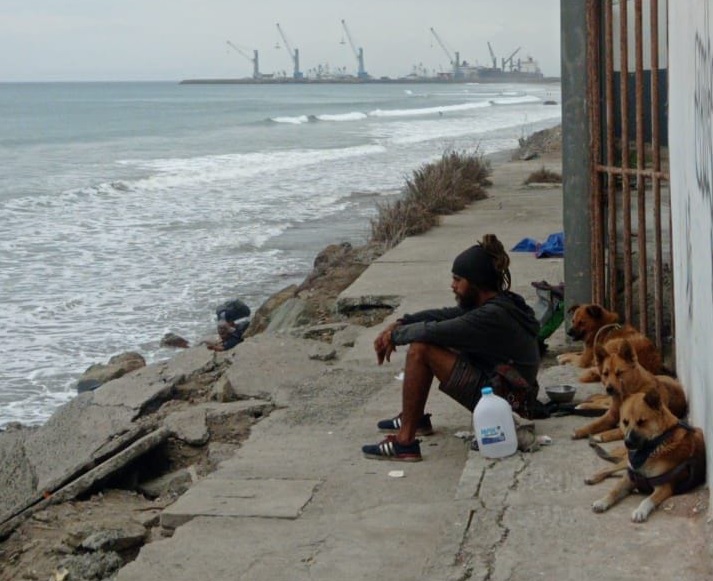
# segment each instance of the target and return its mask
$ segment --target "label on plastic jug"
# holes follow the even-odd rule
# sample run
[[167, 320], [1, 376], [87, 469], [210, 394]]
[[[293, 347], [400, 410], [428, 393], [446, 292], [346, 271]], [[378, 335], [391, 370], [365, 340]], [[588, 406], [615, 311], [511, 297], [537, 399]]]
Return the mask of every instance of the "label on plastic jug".
[[506, 440], [506, 436], [504, 432], [500, 426], [484, 428], [480, 429], [480, 438], [481, 442], [485, 445], [498, 443]]

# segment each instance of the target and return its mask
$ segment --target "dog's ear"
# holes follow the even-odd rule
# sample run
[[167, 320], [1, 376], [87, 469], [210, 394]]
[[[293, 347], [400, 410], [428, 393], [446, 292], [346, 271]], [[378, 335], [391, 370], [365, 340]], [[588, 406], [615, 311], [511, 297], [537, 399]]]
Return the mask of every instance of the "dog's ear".
[[580, 306], [579, 304], [575, 304], [570, 307], [567, 312], [570, 314], [573, 314]]
[[655, 388], [651, 388], [646, 392], [644, 397], [644, 401], [651, 409], [656, 410], [660, 410], [662, 405], [661, 398], [659, 392]]
[[625, 361], [632, 364], [636, 363], [638, 360], [636, 353], [633, 347], [629, 341], [623, 338], [620, 343], [618, 352], [621, 358]]
[[608, 353], [600, 343], [597, 343], [594, 350], [595, 352], [595, 361], [598, 367], [602, 367], [601, 366], [607, 357]]
[[603, 316], [603, 309], [598, 305], [589, 305], [586, 310], [587, 314], [594, 320], [600, 320]]

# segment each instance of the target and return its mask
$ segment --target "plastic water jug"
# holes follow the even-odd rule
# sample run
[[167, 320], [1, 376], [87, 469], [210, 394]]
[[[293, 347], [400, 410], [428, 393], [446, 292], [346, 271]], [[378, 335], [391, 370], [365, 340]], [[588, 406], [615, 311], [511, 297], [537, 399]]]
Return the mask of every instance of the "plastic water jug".
[[482, 455], [488, 458], [500, 458], [514, 454], [517, 449], [517, 436], [511, 407], [506, 400], [494, 394], [492, 387], [485, 387], [481, 389], [482, 396], [474, 409], [473, 416], [474, 430], [479, 448]]

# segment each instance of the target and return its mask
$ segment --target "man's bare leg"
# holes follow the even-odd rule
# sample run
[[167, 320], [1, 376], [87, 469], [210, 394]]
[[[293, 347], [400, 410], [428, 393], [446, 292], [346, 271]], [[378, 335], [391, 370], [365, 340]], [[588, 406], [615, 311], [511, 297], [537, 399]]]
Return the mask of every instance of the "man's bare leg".
[[416, 342], [410, 345], [407, 353], [402, 392], [402, 409], [401, 426], [395, 440], [400, 444], [407, 445], [414, 442], [418, 423], [423, 416], [432, 381], [435, 377], [440, 381], [444, 381], [449, 378], [457, 359], [457, 354], [449, 350], [428, 343]]

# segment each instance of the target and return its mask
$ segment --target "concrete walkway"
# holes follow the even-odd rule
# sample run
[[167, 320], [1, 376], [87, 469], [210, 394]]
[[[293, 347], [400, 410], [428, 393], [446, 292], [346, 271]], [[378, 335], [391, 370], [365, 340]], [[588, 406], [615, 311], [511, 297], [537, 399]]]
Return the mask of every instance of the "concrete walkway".
[[[326, 371], [302, 378], [280, 396], [285, 405], [256, 425], [250, 438], [235, 456], [164, 511], [161, 524], [175, 531], [172, 537], [144, 546], [136, 560], [119, 571], [118, 581], [271, 580], [351, 580], [484, 579], [496, 581], [677, 579], [694, 581], [711, 578], [710, 555], [703, 494], [675, 498], [643, 524], [631, 523], [630, 514], [641, 498], [631, 498], [601, 516], [590, 511], [592, 502], [605, 494], [613, 482], [587, 487], [583, 478], [606, 465], [582, 442], [569, 439], [572, 428], [589, 420], [573, 416], [539, 421], [536, 430], [553, 438], [552, 445], [530, 454], [520, 454], [498, 461], [486, 461], [454, 434], [472, 430], [470, 414], [434, 389], [427, 408], [433, 415], [436, 434], [422, 440], [423, 462], [410, 464], [364, 460], [359, 447], [382, 439], [374, 424], [400, 410], [400, 381], [395, 377], [402, 369], [405, 350], [401, 348], [389, 364], [377, 368], [371, 345], [380, 327], [364, 330], [348, 353]], [[543, 164], [542, 160], [509, 163], [496, 169], [489, 198], [443, 220], [442, 225], [424, 235], [408, 239], [374, 263], [343, 295], [345, 299], [364, 296], [401, 296], [394, 317], [426, 307], [453, 305], [449, 271], [454, 256], [488, 232], [497, 234], [508, 248], [526, 236], [540, 240], [561, 229], [561, 189], [522, 187], [523, 178]], [[530, 254], [511, 254], [514, 289], [535, 301], [530, 282], [544, 279], [556, 284], [564, 279], [562, 259], [536, 259]], [[578, 385], [578, 399], [596, 391], [598, 387], [576, 384], [576, 369], [551, 366], [541, 371], [540, 385], [570, 383]], [[554, 351], [563, 348], [561, 332], [550, 343]], [[392, 477], [393, 470], [403, 471], [403, 477]], [[560, 170], [553, 159], [550, 168]]]

